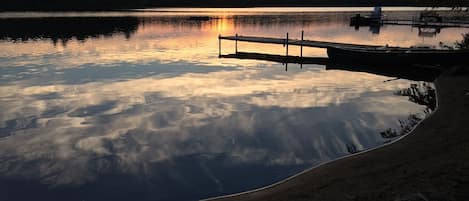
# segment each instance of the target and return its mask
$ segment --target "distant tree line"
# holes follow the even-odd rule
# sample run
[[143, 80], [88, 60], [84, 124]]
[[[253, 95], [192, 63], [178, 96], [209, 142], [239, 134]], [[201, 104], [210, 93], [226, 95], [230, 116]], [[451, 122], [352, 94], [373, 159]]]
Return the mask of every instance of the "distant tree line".
[[109, 37], [116, 34], [121, 34], [128, 38], [137, 31], [140, 21], [137, 17], [106, 17], [102, 18], [88, 17], [73, 18], [67, 17], [54, 17], [52, 18], [0, 18], [0, 41], [5, 40], [18, 42], [41, 39], [41, 40], [50, 39], [55, 46], [59, 43], [66, 47], [68, 41], [75, 39], [82, 42], [90, 38]]
[[0, 7], [0, 10], [104, 10], [115, 9], [136, 8], [144, 6], [145, 0], [3, 0]]
[[469, 5], [469, 0], [420, 0], [420, 3], [422, 3], [432, 7], [438, 7], [442, 6], [456, 8], [468, 7]]
[[135, 8], [158, 7], [242, 7], [265, 6], [374, 6], [378, 5], [385, 6], [438, 6], [465, 7], [469, 6], [469, 0], [222, 0], [136, 0], [2, 0], [0, 10], [4, 11], [11, 10], [103, 10], [126, 9]]

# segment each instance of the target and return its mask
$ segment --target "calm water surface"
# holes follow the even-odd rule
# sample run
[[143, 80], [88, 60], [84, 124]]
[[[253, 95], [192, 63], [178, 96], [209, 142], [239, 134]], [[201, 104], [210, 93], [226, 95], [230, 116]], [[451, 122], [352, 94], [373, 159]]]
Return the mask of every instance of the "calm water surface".
[[[396, 91], [408, 88], [413, 84], [423, 86], [422, 82], [401, 79], [389, 81], [392, 77], [350, 71], [330, 70], [321, 65], [289, 65], [287, 72], [282, 64], [263, 61], [218, 58], [218, 34], [227, 35], [235, 34], [283, 37], [289, 31], [292, 38], [298, 38], [300, 31], [304, 30], [306, 39], [354, 43], [408, 46], [417, 45], [436, 45], [440, 42], [452, 43], [469, 30], [448, 28], [433, 32], [405, 26], [383, 26], [379, 30], [362, 27], [358, 30], [348, 25], [351, 12], [312, 12], [304, 8], [299, 12], [292, 10], [285, 12], [244, 10], [163, 10], [148, 12], [74, 13], [1, 13], [0, 18], [0, 164], [0, 200], [193, 200], [243, 191], [267, 185], [283, 179], [321, 162], [380, 145], [390, 140], [382, 137], [380, 132], [389, 128], [400, 129], [399, 121], [413, 114], [423, 116], [426, 107], [409, 101], [408, 97], [396, 95]], [[239, 51], [284, 54], [283, 46], [239, 43]], [[309, 47], [303, 51], [306, 56], [326, 56], [326, 51]], [[413, 17], [414, 11], [387, 12], [388, 17]], [[234, 53], [233, 42], [223, 41], [222, 54]], [[187, 16], [213, 16], [209, 21], [190, 21]], [[290, 48], [290, 54], [299, 54], [299, 48]]]

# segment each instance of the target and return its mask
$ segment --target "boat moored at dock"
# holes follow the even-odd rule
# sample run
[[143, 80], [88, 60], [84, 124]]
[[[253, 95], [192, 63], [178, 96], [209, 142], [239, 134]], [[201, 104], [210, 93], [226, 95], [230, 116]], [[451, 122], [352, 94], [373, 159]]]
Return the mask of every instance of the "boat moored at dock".
[[346, 48], [328, 47], [327, 51], [329, 59], [339, 62], [347, 62], [372, 64], [450, 64], [456, 64], [469, 63], [469, 50], [455, 49], [452, 50], [424, 48], [406, 48], [390, 47], [368, 48]]

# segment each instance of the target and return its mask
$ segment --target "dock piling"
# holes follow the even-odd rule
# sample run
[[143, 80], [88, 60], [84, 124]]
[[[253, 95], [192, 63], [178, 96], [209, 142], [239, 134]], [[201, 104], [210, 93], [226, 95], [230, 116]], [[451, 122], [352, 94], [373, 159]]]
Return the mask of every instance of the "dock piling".
[[304, 56], [303, 55], [303, 48], [304, 34], [304, 30], [302, 30], [301, 32], [301, 36], [300, 51], [300, 57]]
[[236, 32], [235, 39], [235, 52], [237, 55], [238, 51], [238, 44], [237, 46], [238, 42], [238, 35]]
[[303, 53], [303, 48], [304, 34], [304, 30], [302, 30], [301, 32], [301, 36], [300, 51], [300, 68], [302, 69]]
[[221, 34], [219, 34], [218, 39], [218, 44], [219, 54], [219, 58], [221, 55]]
[[286, 36], [285, 44], [286, 48], [286, 55], [288, 58], [288, 48], [289, 38], [289, 34], [287, 31]]

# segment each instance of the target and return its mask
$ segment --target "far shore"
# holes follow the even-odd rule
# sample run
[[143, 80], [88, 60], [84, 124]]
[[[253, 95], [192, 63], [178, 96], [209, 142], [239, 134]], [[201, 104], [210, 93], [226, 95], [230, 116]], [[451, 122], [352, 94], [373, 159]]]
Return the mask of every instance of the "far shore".
[[210, 199], [220, 201], [298, 201], [302, 200], [315, 201], [377, 201], [418, 201], [422, 200], [441, 201], [458, 201], [469, 200], [469, 70], [469, 66], [456, 66], [449, 69], [436, 79], [435, 83], [438, 99], [438, 109], [429, 117], [423, 121], [407, 136], [396, 142], [369, 152], [350, 156], [315, 168], [279, 184], [257, 191]]
[[[332, 3], [304, 3], [301, 1], [293, 1], [280, 0], [276, 3], [270, 3], [266, 2], [262, 3], [255, 3], [249, 2], [241, 3], [237, 2], [233, 3], [227, 2], [215, 2], [212, 0], [204, 0], [200, 2], [188, 1], [182, 0], [178, 2], [157, 4], [149, 4], [135, 3], [131, 5], [123, 4], [85, 4], [73, 3], [57, 4], [57, 2], [46, 2], [40, 5], [32, 4], [27, 0], [21, 0], [18, 2], [10, 2], [0, 7], [0, 12], [94, 12], [117, 11], [129, 11], [136, 10], [143, 11], [147, 9], [181, 9], [204, 8], [214, 8], [212, 9], [222, 8], [305, 8], [311, 7], [312, 8], [362, 8], [367, 7], [372, 8], [378, 5], [372, 2], [358, 3], [346, 3], [342, 2]], [[456, 7], [461, 11], [468, 11], [469, 3], [462, 3], [458, 4], [450, 3], [446, 3], [436, 4], [432, 2], [420, 3], [407, 3], [404, 1], [398, 2], [389, 1], [379, 4], [384, 8], [419, 8], [422, 10], [428, 8], [439, 10], [452, 10]], [[26, 1], [22, 3], [21, 1]]]

